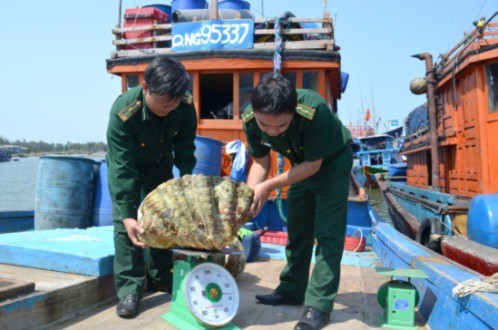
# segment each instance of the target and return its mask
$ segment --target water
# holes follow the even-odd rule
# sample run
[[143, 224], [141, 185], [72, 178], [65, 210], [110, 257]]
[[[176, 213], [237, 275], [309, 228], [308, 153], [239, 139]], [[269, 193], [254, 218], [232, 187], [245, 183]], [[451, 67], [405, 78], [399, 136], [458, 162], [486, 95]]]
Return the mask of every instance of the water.
[[[35, 204], [35, 196], [36, 182], [38, 167], [40, 161], [40, 157], [29, 157], [22, 158], [18, 161], [0, 162], [0, 212], [5, 211], [33, 211]], [[105, 156], [95, 154], [89, 158], [96, 160], [100, 160]], [[70, 155], [73, 156], [85, 156], [83, 155]]]
[[0, 211], [27, 211], [25, 210], [31, 211], [34, 209], [36, 176], [39, 162], [39, 157], [29, 157], [25, 158], [22, 158], [18, 161], [0, 162]]
[[377, 188], [373, 188], [375, 189], [369, 189], [368, 188], [367, 193], [369, 196], [369, 200], [370, 204], [375, 211], [385, 220], [390, 223], [391, 223], [391, 219], [389, 215], [387, 206], [385, 202], [384, 201], [381, 190]]
[[[34, 210], [36, 177], [39, 161], [39, 157], [30, 157], [26, 158], [21, 158], [20, 161], [0, 162], [0, 211], [30, 211]], [[383, 199], [380, 189], [368, 189], [367, 193], [369, 196], [371, 205], [377, 211], [379, 215], [387, 221], [390, 221], [387, 207]], [[94, 159], [101, 159], [104, 157], [101, 156]]]

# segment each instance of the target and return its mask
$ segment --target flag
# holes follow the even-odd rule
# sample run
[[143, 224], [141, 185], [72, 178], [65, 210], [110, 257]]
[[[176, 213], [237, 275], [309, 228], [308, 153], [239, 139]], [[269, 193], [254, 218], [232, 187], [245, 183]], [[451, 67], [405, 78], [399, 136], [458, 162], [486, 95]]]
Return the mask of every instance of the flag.
[[368, 107], [365, 114], [365, 121], [368, 122], [370, 118], [370, 112]]

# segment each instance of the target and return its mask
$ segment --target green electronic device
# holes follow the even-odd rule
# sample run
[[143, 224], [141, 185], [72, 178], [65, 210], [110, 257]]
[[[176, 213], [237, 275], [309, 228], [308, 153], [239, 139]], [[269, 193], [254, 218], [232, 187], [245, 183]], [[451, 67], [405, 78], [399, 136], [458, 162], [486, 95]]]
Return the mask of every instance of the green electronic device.
[[[419, 294], [415, 286], [411, 282], [411, 278], [429, 278], [422, 270], [408, 269], [383, 268], [377, 267], [376, 270], [378, 274], [383, 275], [390, 276], [391, 280], [383, 284], [379, 289], [377, 295], [377, 299], [379, 303], [385, 310], [382, 326], [386, 328], [399, 329], [417, 329], [415, 322], [416, 307], [419, 301]], [[394, 279], [394, 276], [401, 277], [407, 277], [408, 281]]]
[[161, 317], [180, 330], [209, 329], [215, 328], [226, 330], [235, 330], [239, 328], [229, 322], [235, 317], [239, 306], [239, 293], [237, 285], [232, 275], [224, 268], [216, 263], [215, 258], [220, 255], [224, 257], [226, 253], [241, 253], [239, 252], [219, 252], [213, 253], [179, 249], [174, 249], [175, 254], [180, 255], [174, 263], [174, 271], [171, 310]]

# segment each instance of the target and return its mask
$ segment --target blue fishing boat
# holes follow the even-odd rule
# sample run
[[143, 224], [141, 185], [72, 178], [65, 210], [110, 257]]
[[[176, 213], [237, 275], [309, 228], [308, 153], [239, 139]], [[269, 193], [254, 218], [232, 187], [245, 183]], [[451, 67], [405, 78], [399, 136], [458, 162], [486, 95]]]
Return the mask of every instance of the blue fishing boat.
[[2, 149], [0, 149], [0, 162], [3, 162], [10, 161], [12, 157], [10, 153], [6, 150]]
[[387, 173], [390, 171], [391, 165], [402, 163], [402, 160], [399, 154], [401, 140], [402, 126], [394, 131], [390, 131], [382, 134], [362, 137], [355, 140], [356, 150], [355, 155], [356, 161], [353, 170], [353, 172], [358, 181], [364, 186], [376, 186], [375, 174], [380, 173]]

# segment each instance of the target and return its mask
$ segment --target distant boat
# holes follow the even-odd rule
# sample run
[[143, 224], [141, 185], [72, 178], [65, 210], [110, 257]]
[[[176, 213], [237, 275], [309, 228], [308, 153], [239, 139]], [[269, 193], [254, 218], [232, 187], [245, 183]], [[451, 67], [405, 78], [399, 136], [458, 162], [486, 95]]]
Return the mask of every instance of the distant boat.
[[0, 150], [0, 162], [3, 162], [10, 161], [12, 157], [8, 151], [6, 150]]
[[356, 160], [353, 172], [357, 180], [365, 186], [376, 186], [375, 174], [380, 173], [389, 173], [391, 164], [402, 163], [401, 158], [399, 155], [400, 146], [399, 139], [399, 135], [402, 134], [402, 127], [382, 134], [363, 137], [355, 140], [356, 149], [355, 156]]

